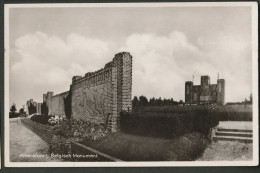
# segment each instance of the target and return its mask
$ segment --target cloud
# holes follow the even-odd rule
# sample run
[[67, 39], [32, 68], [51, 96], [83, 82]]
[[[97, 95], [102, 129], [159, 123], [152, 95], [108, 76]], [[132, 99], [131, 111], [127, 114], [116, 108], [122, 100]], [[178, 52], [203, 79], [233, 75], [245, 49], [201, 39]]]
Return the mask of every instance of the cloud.
[[67, 36], [66, 40], [40, 32], [34, 32], [36, 33], [25, 35], [17, 39], [15, 42], [15, 53], [11, 54], [20, 58], [10, 57], [11, 64], [10, 69], [10, 78], [11, 82], [10, 91], [10, 98], [15, 98], [19, 95], [21, 99], [17, 99], [18, 105], [25, 103], [26, 99], [33, 98], [39, 101], [42, 101], [42, 93], [49, 91], [53, 91], [57, 93], [68, 90], [73, 75], [83, 75], [87, 72], [96, 70], [103, 67], [105, 63], [106, 63], [112, 59], [113, 55], [110, 51], [108, 44], [103, 41], [91, 38], [86, 38], [80, 35], [72, 33]]
[[216, 83], [218, 71], [222, 79], [226, 79], [226, 101], [240, 101], [248, 97], [251, 91], [252, 76], [251, 69], [251, 46], [250, 42], [244, 40], [225, 33], [217, 33], [207, 36], [198, 36], [196, 40], [191, 41], [184, 32], [177, 31], [173, 31], [167, 35], [158, 35], [154, 33], [135, 33], [126, 37], [124, 44], [120, 46], [113, 40], [108, 41], [92, 38], [88, 38], [78, 34], [74, 33], [69, 34], [64, 40], [56, 36], [46, 34], [42, 32], [36, 32], [32, 34], [28, 34], [16, 39], [14, 49], [10, 55], [10, 103], [14, 102], [18, 105], [24, 104], [27, 99], [32, 98], [42, 102], [42, 94], [48, 91], [54, 91], [54, 93], [59, 93], [68, 90], [73, 75], [83, 75], [87, 72], [97, 70], [101, 68], [113, 58], [115, 47], [120, 47], [118, 51], [129, 51], [133, 57], [133, 96], [145, 95], [149, 98], [153, 97], [172, 98], [175, 100], [184, 100], [184, 87], [185, 81], [191, 80], [193, 75], [195, 75], [195, 84], [200, 84], [200, 75], [210, 75], [211, 79], [211, 83]]
[[231, 35], [226, 35], [222, 33], [209, 36], [210, 37], [198, 37], [197, 42], [192, 43], [183, 32], [178, 31], [174, 31], [166, 36], [162, 36], [154, 34], [133, 34], [126, 39], [126, 44], [120, 49], [131, 52], [134, 58], [133, 63], [133, 93], [138, 96], [143, 95], [150, 97], [161, 97], [168, 98], [172, 97], [176, 100], [184, 99], [184, 85], [185, 81], [191, 80], [193, 75], [195, 75], [195, 84], [200, 84], [200, 75], [210, 75], [212, 84], [217, 82], [217, 74], [220, 73], [220, 77], [226, 79], [226, 101], [240, 101], [249, 96], [251, 89], [251, 58], [250, 53], [251, 51], [249, 42], [240, 39]]

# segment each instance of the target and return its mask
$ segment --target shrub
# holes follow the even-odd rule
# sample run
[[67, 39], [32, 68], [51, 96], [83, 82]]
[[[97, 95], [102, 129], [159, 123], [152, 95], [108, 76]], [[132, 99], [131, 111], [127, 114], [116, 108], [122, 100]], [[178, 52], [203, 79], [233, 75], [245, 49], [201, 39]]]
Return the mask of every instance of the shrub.
[[154, 112], [146, 111], [142, 111], [130, 113], [126, 112], [121, 112], [120, 117], [120, 124], [121, 130], [127, 133], [131, 133], [133, 134], [146, 136], [161, 137], [170, 138], [177, 137], [191, 131], [197, 131], [206, 135], [211, 127], [218, 125], [218, 121], [215, 115], [215, 112], [212, 106], [207, 108], [198, 110], [183, 112], [180, 111], [176, 112], [169, 110]]
[[105, 124], [103, 123], [98, 123], [94, 121], [86, 120], [82, 120], [72, 119], [68, 120], [66, 119], [59, 124], [60, 125], [55, 125], [53, 129], [54, 130], [54, 134], [62, 136], [68, 138], [75, 138], [78, 140], [89, 140], [93, 141], [105, 136], [108, 132], [108, 129], [107, 129]]
[[[68, 141], [63, 137], [59, 137], [54, 135], [51, 141], [50, 148], [50, 153], [55, 154], [64, 155], [71, 154], [71, 146], [69, 141]], [[61, 158], [64, 160], [70, 160], [70, 158]]]
[[31, 115], [30, 118], [31, 120], [41, 124], [47, 124], [48, 122], [49, 117], [45, 115], [35, 114]]
[[145, 112], [148, 113], [144, 115], [149, 115], [148, 112], [153, 114], [154, 113], [161, 113], [157, 116], [161, 116], [168, 112], [169, 113], [185, 113], [190, 112], [201, 111], [203, 112], [208, 111], [213, 108], [214, 108], [215, 116], [217, 117], [218, 121], [252, 121], [252, 105], [226, 105], [222, 106], [218, 105], [188, 105], [184, 106], [148, 106], [140, 108], [135, 112], [140, 112], [140, 110]]
[[9, 112], [9, 118], [16, 118], [21, 114], [17, 113], [13, 113]]
[[49, 118], [48, 123], [51, 125], [55, 125], [59, 123], [60, 122], [64, 121], [66, 118], [65, 114], [64, 116], [61, 116], [57, 117], [59, 116]]

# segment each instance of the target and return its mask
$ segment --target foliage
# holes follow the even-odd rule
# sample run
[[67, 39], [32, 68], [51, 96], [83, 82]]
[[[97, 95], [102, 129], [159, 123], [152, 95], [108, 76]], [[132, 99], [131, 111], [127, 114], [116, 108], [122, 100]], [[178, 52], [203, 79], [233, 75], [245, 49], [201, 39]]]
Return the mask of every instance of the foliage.
[[49, 117], [45, 115], [44, 115], [35, 114], [30, 117], [31, 120], [41, 124], [48, 124], [48, 121]]
[[210, 128], [215, 126], [219, 123], [215, 115], [214, 107], [205, 107], [204, 109], [200, 109], [191, 111], [179, 111], [168, 109], [163, 109], [161, 106], [159, 110], [153, 109], [150, 111], [146, 109], [142, 109], [138, 111], [130, 113], [124, 112], [120, 113], [120, 126], [122, 131], [133, 134], [148, 136], [161, 137], [170, 138], [179, 136], [192, 131], [197, 131], [202, 133], [207, 134]]
[[90, 141], [83, 141], [82, 143], [93, 148], [97, 150], [125, 161], [173, 161], [184, 160], [186, 161], [191, 160], [195, 160], [204, 150], [208, 144], [208, 140], [205, 135], [201, 134], [197, 132], [186, 133], [179, 137], [172, 139], [165, 139], [152, 137], [132, 135], [125, 133], [121, 132], [113, 133], [108, 134], [107, 136], [98, 140], [89, 142]]
[[[56, 136], [54, 135], [51, 141], [50, 148], [50, 153], [54, 154], [58, 154], [63, 155], [71, 154], [71, 147], [70, 142], [65, 139], [64, 137], [60, 136]], [[70, 158], [64, 158], [62, 159], [69, 160], [70, 160]]]
[[69, 119], [64, 119], [59, 125], [55, 125], [53, 129], [54, 130], [54, 134], [65, 137], [66, 138], [75, 138], [79, 140], [81, 139], [93, 141], [103, 137], [108, 133], [108, 129], [107, 129], [105, 124], [103, 123], [98, 123], [98, 121], [96, 120], [81, 120], [73, 119], [67, 120]]
[[138, 100], [137, 96], [134, 96], [133, 100], [132, 101], [132, 105], [133, 107], [137, 107], [138, 105], [139, 100]]
[[9, 118], [16, 118], [21, 114], [14, 112], [16, 113], [13, 113], [9, 112]]
[[17, 111], [16, 106], [14, 103], [13, 104], [10, 109], [10, 113], [15, 113]]
[[251, 121], [253, 120], [252, 105], [248, 104], [243, 104], [241, 105], [232, 105], [216, 106], [216, 116], [219, 121]]
[[24, 108], [21, 108], [19, 111], [20, 114], [25, 114], [25, 112]]
[[137, 105], [142, 106], [146, 106], [148, 103], [148, 99], [144, 96], [140, 96], [139, 99], [139, 104]]
[[19, 113], [15, 112], [17, 111], [16, 106], [14, 103], [13, 104], [10, 109], [9, 116], [9, 118], [15, 118], [19, 116]]
[[135, 96], [132, 101], [133, 109], [135, 110], [139, 108], [137, 107], [152, 106], [166, 106], [181, 105], [185, 103], [181, 100], [178, 102], [179, 101], [174, 101], [173, 98], [167, 99], [162, 99], [161, 97], [157, 98], [153, 98], [155, 97], [149, 99], [149, 102], [148, 99], [144, 96], [143, 95], [139, 97], [139, 99]]
[[55, 125], [59, 123], [60, 122], [64, 121], [66, 117], [67, 116], [57, 116], [55, 117], [50, 117], [48, 121], [49, 124], [51, 125]]

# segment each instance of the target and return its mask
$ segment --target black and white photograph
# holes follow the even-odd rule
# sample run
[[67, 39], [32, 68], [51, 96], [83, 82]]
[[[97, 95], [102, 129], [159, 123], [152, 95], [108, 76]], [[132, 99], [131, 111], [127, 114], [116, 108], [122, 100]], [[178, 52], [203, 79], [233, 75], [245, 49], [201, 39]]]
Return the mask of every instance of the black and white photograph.
[[189, 166], [255, 166], [259, 163], [258, 115], [258, 15], [256, 2], [214, 2], [198, 3], [110, 3], [4, 4], [5, 14], [5, 89], [5, 132], [4, 151], [6, 167], [78, 167]]

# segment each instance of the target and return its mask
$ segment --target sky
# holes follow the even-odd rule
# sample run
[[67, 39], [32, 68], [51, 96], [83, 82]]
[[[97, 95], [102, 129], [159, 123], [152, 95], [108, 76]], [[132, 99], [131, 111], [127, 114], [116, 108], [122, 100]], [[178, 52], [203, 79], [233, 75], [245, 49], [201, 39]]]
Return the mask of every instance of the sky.
[[103, 68], [106, 63], [112, 60], [115, 54], [122, 51], [130, 52], [133, 57], [133, 76], [132, 97], [144, 95], [149, 98], [153, 97], [172, 98], [176, 100], [184, 100], [185, 81], [191, 81], [194, 74], [194, 85], [200, 85], [200, 75], [209, 75], [211, 79], [211, 84], [217, 83], [217, 75], [226, 80], [226, 102], [241, 101], [248, 97], [252, 91], [252, 40], [251, 7], [154, 7], [118, 8], [114, 7], [104, 8], [83, 7], [79, 8], [11, 8], [9, 15], [9, 44], [10, 52], [9, 57], [10, 95], [9, 104], [15, 103], [19, 109], [28, 99], [32, 98], [36, 101], [42, 102], [42, 95], [48, 91], [52, 91], [57, 94], [68, 90], [73, 76], [80, 75]]

